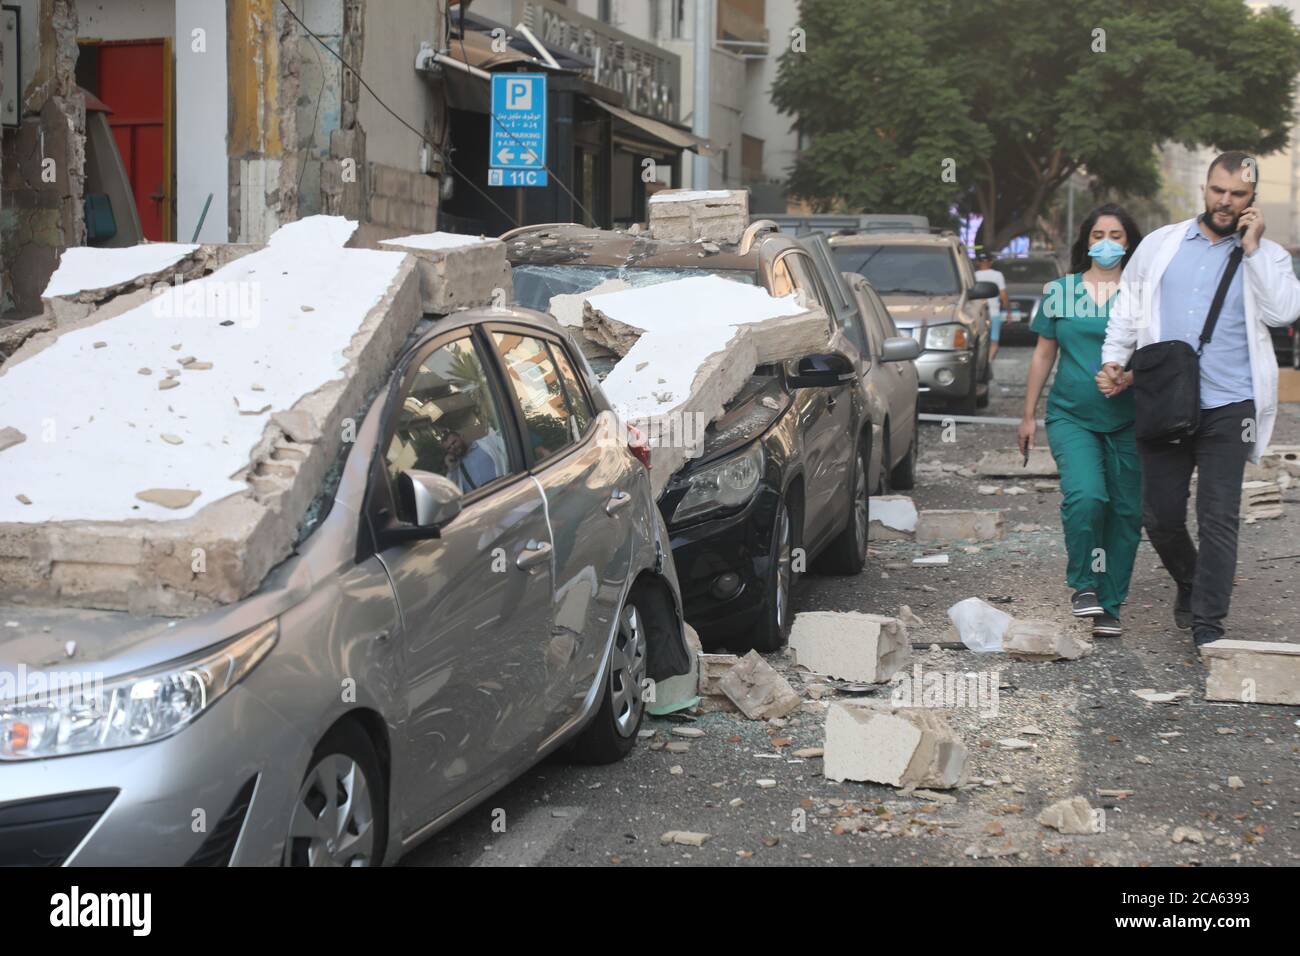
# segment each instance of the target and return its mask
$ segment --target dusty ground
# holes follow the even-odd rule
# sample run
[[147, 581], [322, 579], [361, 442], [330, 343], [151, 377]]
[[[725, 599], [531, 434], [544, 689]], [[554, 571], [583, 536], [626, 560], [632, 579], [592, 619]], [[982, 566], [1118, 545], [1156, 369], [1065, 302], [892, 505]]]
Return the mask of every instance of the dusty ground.
[[[923, 551], [911, 543], [875, 542], [867, 570], [853, 579], [807, 575], [796, 598], [796, 610], [864, 610], [894, 615], [906, 603], [928, 626], [912, 633], [921, 672], [997, 672], [998, 697], [951, 712], [951, 722], [970, 748], [970, 785], [938, 803], [873, 784], [831, 783], [820, 776], [821, 759], [792, 757], [793, 750], [822, 744], [822, 717], [813, 701], [780, 728], [723, 713], [647, 719], [643, 729], [654, 732], [620, 765], [593, 769], [546, 762], [405, 857], [406, 865], [617, 864], [1132, 865], [1295, 865], [1300, 859], [1300, 708], [1211, 703], [1203, 700], [1203, 672], [1188, 635], [1171, 626], [1172, 586], [1147, 542], [1141, 545], [1121, 639], [1099, 640], [1094, 654], [1078, 662], [1028, 663], [961, 650], [927, 649], [926, 641], [948, 641], [946, 609], [962, 597], [981, 596], [1017, 616], [1057, 620], [1088, 634], [1068, 613], [1056, 492], [980, 497], [976, 480], [949, 474], [923, 477], [913, 495], [920, 508], [1002, 507], [1007, 526], [1038, 524], [973, 553], [952, 547], [947, 567], [913, 567], [909, 560]], [[1290, 488], [1284, 517], [1243, 527], [1229, 636], [1247, 639], [1300, 640], [1300, 488]], [[1013, 427], [961, 424], [952, 443], [942, 443], [939, 425], [926, 425], [922, 434], [922, 460], [971, 465], [987, 447], [1014, 445]], [[1065, 837], [1035, 822], [1045, 805], [1076, 794], [1104, 811], [1104, 833]], [[1007, 348], [998, 359], [999, 387], [987, 414], [1018, 417], [1028, 348]], [[1274, 442], [1300, 444], [1300, 405], [1283, 406]], [[671, 829], [710, 833], [703, 846], [660, 846], [660, 836]], [[1149, 705], [1131, 691], [1190, 689], [1191, 697], [1175, 704]], [[1171, 842], [1178, 827], [1194, 828], [1205, 842]], [[798, 690], [804, 682], [785, 658], [772, 657]], [[671, 728], [690, 725], [706, 733], [690, 741], [671, 735]], [[505, 811], [505, 833], [492, 832], [493, 810]], [[1032, 744], [1028, 749], [1006, 750], [998, 741], [1015, 738]], [[667, 742], [688, 743], [686, 752], [668, 752]], [[1098, 790], [1133, 791], [1124, 797], [1098, 795]]]

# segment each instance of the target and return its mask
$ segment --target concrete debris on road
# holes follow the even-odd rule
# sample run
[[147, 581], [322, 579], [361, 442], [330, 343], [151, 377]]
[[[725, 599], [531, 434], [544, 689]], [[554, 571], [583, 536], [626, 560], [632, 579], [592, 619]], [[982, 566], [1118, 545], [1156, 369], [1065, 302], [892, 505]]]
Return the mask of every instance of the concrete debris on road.
[[949, 608], [947, 613], [957, 639], [971, 650], [979, 652], [997, 652], [1002, 650], [1004, 635], [1014, 620], [1011, 616], [979, 598], [972, 597], [962, 600]]
[[1186, 842], [1201, 845], [1205, 844], [1205, 838], [1203, 833], [1196, 828], [1184, 826], [1180, 826], [1175, 828], [1171, 836], [1171, 843], [1178, 844]]
[[1283, 512], [1282, 486], [1276, 481], [1244, 481], [1242, 485], [1239, 516], [1246, 524], [1251, 524], [1258, 520], [1280, 518]]
[[1277, 642], [1245, 641], [1222, 639], [1202, 646], [1201, 653], [1208, 664], [1205, 695], [1207, 700], [1292, 705], [1300, 705], [1300, 644]]
[[846, 780], [881, 783], [902, 788], [952, 789], [966, 783], [967, 749], [940, 712], [919, 708], [897, 708], [875, 703], [834, 703], [828, 710], [826, 720], [823, 773], [827, 779], [838, 782]]
[[920, 512], [916, 524], [915, 540], [921, 544], [932, 544], [963, 541], [981, 541], [1000, 540], [1004, 533], [1002, 512], [993, 510], [927, 509]]
[[912, 498], [901, 495], [870, 496], [868, 503], [870, 523], [868, 533], [868, 540], [906, 540], [912, 538], [916, 531], [918, 519], [918, 513]]
[[895, 618], [858, 612], [800, 612], [795, 616], [789, 640], [797, 664], [819, 674], [843, 680], [885, 684], [897, 672], [905, 667], [911, 653], [905, 626]]
[[800, 707], [802, 700], [787, 681], [756, 652], [752, 650], [724, 674], [717, 682], [718, 687], [750, 720], [763, 720], [774, 717], [784, 717]]
[[1014, 658], [1034, 661], [1077, 660], [1093, 652], [1093, 645], [1077, 638], [1052, 622], [1032, 620], [1015, 620], [1006, 631], [1003, 640], [1003, 650]]
[[1134, 695], [1149, 703], [1158, 704], [1165, 704], [1176, 703], [1191, 696], [1190, 690], [1184, 689], [1172, 692], [1159, 692], [1152, 688], [1144, 688], [1131, 691]]
[[1099, 832], [1098, 817], [1084, 796], [1075, 796], [1052, 804], [1043, 810], [1036, 819], [1040, 824], [1065, 834], [1087, 835]]
[[711, 834], [699, 832], [672, 830], [663, 834], [660, 839], [661, 846], [673, 844], [696, 847], [700, 847], [710, 838]]
[[1031, 447], [1028, 463], [1025, 464], [1023, 454], [1016, 449], [1002, 449], [985, 451], [975, 466], [976, 475], [986, 477], [1023, 477], [1056, 478], [1060, 476], [1048, 447]]

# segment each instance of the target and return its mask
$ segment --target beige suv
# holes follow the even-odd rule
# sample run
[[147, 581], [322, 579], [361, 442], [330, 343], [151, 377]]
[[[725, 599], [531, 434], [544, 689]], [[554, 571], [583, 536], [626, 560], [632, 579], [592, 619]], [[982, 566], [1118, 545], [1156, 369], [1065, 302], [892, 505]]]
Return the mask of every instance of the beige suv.
[[898, 330], [915, 338], [924, 350], [916, 363], [922, 394], [922, 404], [970, 414], [988, 404], [990, 324], [986, 300], [999, 294], [995, 284], [977, 281], [963, 246], [952, 233], [904, 232], [862, 232], [835, 236], [830, 241], [839, 269], [864, 276], [885, 302]]

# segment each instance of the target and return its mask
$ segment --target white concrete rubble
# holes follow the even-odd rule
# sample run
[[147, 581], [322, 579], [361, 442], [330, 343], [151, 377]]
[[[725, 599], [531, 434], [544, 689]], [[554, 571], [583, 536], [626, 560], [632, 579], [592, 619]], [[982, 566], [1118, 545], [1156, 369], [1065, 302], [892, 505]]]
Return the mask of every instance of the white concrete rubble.
[[926, 509], [920, 511], [916, 526], [916, 542], [926, 544], [960, 541], [981, 541], [1002, 539], [1004, 533], [1003, 518], [1001, 511], [989, 509], [972, 510], [954, 509]]
[[1083, 795], [1058, 801], [1047, 807], [1036, 817], [1040, 824], [1065, 834], [1082, 835], [1098, 833], [1098, 822], [1093, 809]]
[[470, 307], [508, 304], [513, 298], [511, 272], [504, 243], [497, 239], [465, 236], [447, 233], [429, 233], [382, 240], [378, 244], [386, 249], [412, 254], [418, 262], [422, 308], [425, 314], [447, 314]]
[[1205, 695], [1208, 700], [1300, 706], [1300, 644], [1221, 639], [1202, 646], [1201, 655], [1208, 663]]
[[717, 686], [727, 697], [731, 699], [747, 718], [754, 720], [784, 717], [800, 707], [801, 699], [788, 682], [755, 651], [750, 651], [718, 680]]
[[1017, 478], [1026, 477], [1051, 478], [1059, 476], [1055, 462], [1046, 446], [1031, 447], [1027, 466], [1022, 453], [1015, 449], [987, 450], [976, 463], [975, 474], [985, 477], [1010, 477]]
[[884, 495], [869, 497], [869, 540], [891, 539], [904, 540], [912, 538], [916, 532], [918, 513], [912, 498], [902, 495]]
[[342, 446], [344, 420], [362, 412], [364, 398], [388, 376], [393, 359], [420, 315], [414, 261], [402, 254], [342, 248], [356, 224], [334, 217], [311, 217], [279, 229], [265, 249], [236, 259], [192, 285], [248, 290], [256, 312], [247, 319], [174, 315], [147, 298], [92, 325], [37, 335], [0, 369], [0, 427], [15, 427], [29, 439], [0, 453], [0, 600], [185, 616], [239, 599], [257, 588], [268, 570], [289, 554], [302, 518]]
[[727, 243], [737, 243], [750, 222], [748, 206], [748, 190], [663, 190], [653, 195], [648, 202], [648, 225], [652, 238], [659, 240], [690, 242], [705, 240]]
[[894, 674], [905, 667], [910, 656], [910, 647], [905, 626], [897, 619], [880, 615], [856, 612], [815, 611], [796, 614], [788, 641], [797, 664], [819, 674], [839, 679], [869, 683], [887, 683]]
[[114, 248], [88, 247], [72, 247], [65, 250], [42, 295], [46, 299], [74, 296], [79, 293], [109, 289], [139, 277], [163, 272], [200, 248], [197, 244], [157, 242]]
[[1093, 651], [1093, 644], [1080, 640], [1057, 624], [1039, 620], [1014, 620], [1003, 635], [1003, 651], [1019, 659], [1042, 661], [1061, 660], [1075, 660], [1086, 656]]
[[951, 789], [966, 782], [967, 749], [939, 711], [921, 708], [898, 708], [876, 703], [837, 703], [827, 709], [823, 764], [824, 777], [833, 781], [856, 780], [906, 788]]

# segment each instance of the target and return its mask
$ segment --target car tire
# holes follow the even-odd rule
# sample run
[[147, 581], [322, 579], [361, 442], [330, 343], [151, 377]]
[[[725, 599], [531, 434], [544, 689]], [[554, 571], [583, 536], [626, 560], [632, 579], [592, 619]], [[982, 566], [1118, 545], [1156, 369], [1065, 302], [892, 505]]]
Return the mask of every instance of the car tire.
[[992, 390], [992, 383], [987, 383], [982, 394], [978, 394], [976, 400], [976, 409], [982, 409], [986, 408], [990, 405]]
[[801, 544], [801, 524], [799, 511], [793, 502], [784, 497], [778, 503], [773, 525], [768, 573], [765, 583], [765, 599], [751, 645], [752, 649], [767, 653], [779, 651], [787, 642], [792, 621], [792, 596], [798, 576], [794, 570], [794, 552]]
[[915, 486], [916, 465], [918, 454], [918, 435], [915, 424], [912, 437], [906, 456], [890, 471], [889, 482], [891, 489], [903, 491], [912, 490]]
[[865, 438], [859, 438], [855, 468], [849, 487], [853, 489], [853, 496], [850, 501], [848, 519], [845, 528], [831, 543], [822, 557], [821, 565], [828, 573], [846, 575], [859, 574], [865, 565], [866, 560], [869, 519], [869, 498], [868, 487], [865, 477], [870, 462], [869, 449]]
[[[344, 721], [328, 732], [315, 749], [292, 810], [282, 863], [286, 866], [379, 866], [383, 862], [387, 841], [388, 809], [386, 787], [377, 755], [369, 737], [356, 722]], [[332, 813], [335, 819], [321, 819]]]
[[880, 471], [877, 480], [871, 485], [875, 494], [882, 495], [890, 494], [892, 489], [891, 464], [891, 456], [892, 452], [889, 435], [890, 423], [886, 421], [882, 430], [882, 442]]
[[954, 400], [951, 407], [956, 414], [970, 415], [975, 414], [978, 409], [978, 375], [976, 370], [972, 370], [970, 387], [966, 395], [959, 399]]
[[647, 622], [635, 601], [645, 598], [634, 593], [628, 597], [618, 615], [618, 629], [611, 647], [609, 665], [603, 684], [601, 700], [597, 713], [568, 748], [567, 755], [573, 762], [588, 764], [609, 764], [619, 761], [633, 749], [645, 711], [642, 687], [648, 665], [648, 636], [645, 630]]

